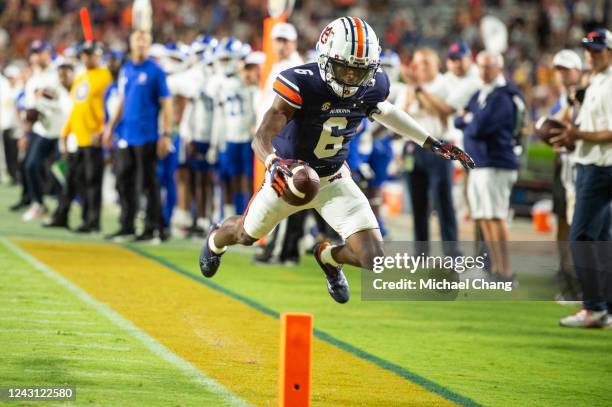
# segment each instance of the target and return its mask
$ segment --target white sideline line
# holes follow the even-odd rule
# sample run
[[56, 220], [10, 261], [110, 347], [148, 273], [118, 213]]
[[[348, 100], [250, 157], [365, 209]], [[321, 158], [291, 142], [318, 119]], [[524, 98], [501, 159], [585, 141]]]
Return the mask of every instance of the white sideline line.
[[75, 315], [82, 314], [82, 311], [62, 310], [25, 310], [22, 308], [2, 308], [2, 312], [12, 312], [20, 314], [29, 313], [35, 314], [56, 315]]
[[199, 370], [189, 362], [173, 353], [166, 347], [138, 328], [131, 322], [123, 317], [108, 306], [98, 301], [85, 291], [52, 269], [4, 238], [0, 238], [0, 242], [47, 277], [67, 289], [88, 305], [92, 306], [96, 311], [104, 316], [113, 323], [126, 331], [141, 342], [148, 349], [161, 358], [179, 369], [186, 375], [212, 392], [219, 394], [226, 403], [236, 406], [251, 406], [251, 404], [231, 392], [215, 380]]
[[59, 323], [64, 324], [68, 324], [80, 326], [94, 326], [97, 324], [92, 321], [83, 321], [66, 319], [60, 320], [38, 319], [34, 319], [14, 317], [0, 317], [0, 322], [5, 321], [9, 321], [31, 323], [35, 323], [49, 325], [57, 324]]
[[0, 304], [7, 303], [13, 303], [11, 304], [20, 303], [34, 304], [49, 305], [57, 305], [70, 306], [70, 303], [51, 300], [37, 300], [35, 296], [30, 298], [20, 298], [4, 299], [0, 299]]
[[103, 332], [86, 332], [69, 330], [57, 329], [38, 329], [16, 328], [10, 328], [8, 329], [0, 329], [0, 334], [7, 333], [11, 334], [16, 333], [29, 333], [47, 335], [77, 336], [90, 337], [98, 337], [102, 336], [107, 337], [111, 337], [118, 336], [119, 333], [116, 334]]
[[[50, 295], [46, 295], [44, 285], [35, 284], [37, 285], [29, 285], [27, 290], [15, 290], [8, 293], [13, 296], [19, 297], [24, 299], [29, 298], [33, 296], [33, 294], [39, 294], [39, 298], [48, 299]], [[11, 274], [6, 274], [2, 276], [7, 278], [6, 282], [10, 280], [16, 273], [11, 272]]]

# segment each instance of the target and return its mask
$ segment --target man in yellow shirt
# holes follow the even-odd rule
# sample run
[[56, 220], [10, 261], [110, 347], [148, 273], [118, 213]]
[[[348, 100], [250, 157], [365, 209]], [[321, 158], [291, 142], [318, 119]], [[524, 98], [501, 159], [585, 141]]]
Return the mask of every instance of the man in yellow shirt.
[[101, 44], [95, 41], [86, 41], [80, 49], [80, 59], [86, 69], [76, 77], [71, 90], [73, 105], [70, 116], [62, 132], [62, 143], [66, 143], [68, 136], [73, 134], [78, 144], [77, 157], [77, 178], [80, 184], [78, 188], [82, 203], [83, 212], [83, 223], [76, 231], [80, 233], [98, 232], [100, 228], [101, 196], [103, 169], [104, 164], [101, 143], [104, 119], [104, 112], [103, 99], [105, 90], [112, 82], [112, 76], [108, 68], [100, 66], [100, 59], [103, 52]]

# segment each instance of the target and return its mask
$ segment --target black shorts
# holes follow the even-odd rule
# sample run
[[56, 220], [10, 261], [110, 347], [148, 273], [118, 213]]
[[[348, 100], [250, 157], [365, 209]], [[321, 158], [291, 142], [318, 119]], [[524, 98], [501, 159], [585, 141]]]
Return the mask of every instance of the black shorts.
[[560, 219], [566, 219], [567, 207], [566, 190], [561, 179], [561, 164], [556, 161], [555, 166], [552, 189], [553, 201], [553, 213]]

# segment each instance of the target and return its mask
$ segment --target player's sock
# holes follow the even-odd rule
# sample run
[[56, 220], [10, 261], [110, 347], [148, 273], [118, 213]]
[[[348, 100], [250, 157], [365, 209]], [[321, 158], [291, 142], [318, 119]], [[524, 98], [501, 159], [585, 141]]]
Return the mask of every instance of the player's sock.
[[214, 237], [216, 233], [216, 232], [212, 234], [211, 235], [209, 239], [208, 244], [208, 245], [211, 251], [218, 255], [220, 255], [224, 253], [227, 249], [227, 246], [221, 247], [223, 248], [218, 248], [214, 243]]
[[334, 267], [338, 267], [339, 265], [334, 259], [332, 255], [332, 249], [337, 246], [332, 245], [328, 245], [321, 253], [321, 260], [324, 264], [328, 264]]

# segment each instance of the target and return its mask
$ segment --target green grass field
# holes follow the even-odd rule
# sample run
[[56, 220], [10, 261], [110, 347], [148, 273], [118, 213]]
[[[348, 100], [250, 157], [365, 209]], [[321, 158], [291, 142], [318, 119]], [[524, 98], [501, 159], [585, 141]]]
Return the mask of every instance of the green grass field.
[[[158, 263], [163, 271], [151, 270], [150, 279], [179, 277], [189, 290], [202, 286], [220, 295], [207, 300], [246, 304], [254, 317], [265, 322], [284, 311], [301, 311], [313, 313], [317, 339], [358, 360], [364, 360], [386, 374], [398, 375], [406, 386], [417, 386], [458, 404], [502, 406], [529, 405], [547, 406], [610, 405], [609, 382], [612, 377], [612, 331], [563, 329], [557, 326], [557, 320], [575, 309], [548, 302], [361, 302], [358, 270], [349, 270], [347, 276], [352, 284], [352, 299], [347, 305], [337, 305], [327, 295], [323, 278], [311, 257], [295, 268], [251, 266], [249, 253], [234, 251], [225, 255], [219, 275], [212, 280], [204, 280], [197, 269], [198, 242], [175, 239], [163, 246], [128, 246], [131, 252]], [[173, 332], [147, 334], [146, 325], [108, 299], [69, 282], [71, 274], [56, 271], [25, 252], [13, 239], [46, 242], [101, 242], [101, 237], [82, 237], [63, 231], [47, 231], [36, 225], [23, 223], [5, 208], [16, 198], [16, 190], [4, 187], [0, 189], [0, 290], [0, 344], [2, 351], [0, 386], [76, 385], [78, 405], [219, 405], [243, 403], [234, 393], [254, 404], [273, 405], [276, 400], [251, 397], [235, 382], [243, 366], [228, 359], [223, 367], [229, 376], [207, 366], [206, 353], [193, 358], [172, 349]], [[325, 377], [331, 388], [317, 388], [316, 405], [374, 405], [376, 389], [364, 389], [370, 379], [357, 364], [345, 368], [352, 376]], [[353, 378], [354, 391], [366, 394], [359, 403], [346, 404], [326, 398], [335, 383], [350, 383]], [[386, 405], [429, 405], [417, 394], [403, 393], [399, 396], [385, 395]], [[236, 336], [277, 336], [277, 331], [257, 332], [255, 321], [252, 326], [235, 326]], [[178, 322], [188, 319], [187, 329], [197, 329], [197, 323], [184, 314], [175, 315]], [[194, 304], [192, 313], [207, 318], [206, 309]], [[115, 226], [107, 215], [103, 228], [109, 233]], [[156, 313], [165, 303], [151, 304], [150, 313]], [[210, 339], [205, 331], [197, 333], [204, 343]], [[128, 267], [117, 257], [117, 268]], [[130, 290], [125, 290], [125, 301], [129, 302]], [[233, 315], [214, 315], [225, 320]], [[312, 375], [317, 374], [316, 356]], [[233, 347], [222, 351], [231, 354]]]
[[180, 405], [220, 405], [226, 401], [227, 396], [206, 385], [207, 378], [188, 368], [181, 369], [164, 359], [168, 357], [158, 346], [147, 341], [148, 347], [129, 333], [129, 322], [118, 325], [109, 320], [109, 312], [101, 315], [100, 308], [86, 302], [64, 285], [45, 274], [18, 255], [13, 245], [0, 241], [0, 262], [2, 269], [0, 276], [0, 305], [2, 312], [0, 319], [0, 341], [3, 361], [0, 371], [3, 386], [75, 386], [77, 390], [77, 399], [81, 405], [171, 405], [181, 399]]

